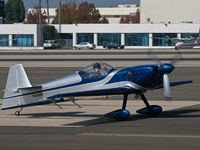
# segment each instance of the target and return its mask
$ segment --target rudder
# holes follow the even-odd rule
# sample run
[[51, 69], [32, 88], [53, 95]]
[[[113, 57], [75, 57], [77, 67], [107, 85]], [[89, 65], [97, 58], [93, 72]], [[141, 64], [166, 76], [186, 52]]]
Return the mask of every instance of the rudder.
[[[20, 88], [32, 87], [22, 64], [17, 64], [15, 65], [10, 67], [7, 80], [6, 86], [4, 91], [4, 95], [2, 105], [2, 109], [4, 109], [8, 107], [12, 107], [19, 106], [20, 104], [20, 98], [16, 96], [22, 94], [17, 90]], [[6, 100], [9, 98], [13, 99], [10, 101]]]

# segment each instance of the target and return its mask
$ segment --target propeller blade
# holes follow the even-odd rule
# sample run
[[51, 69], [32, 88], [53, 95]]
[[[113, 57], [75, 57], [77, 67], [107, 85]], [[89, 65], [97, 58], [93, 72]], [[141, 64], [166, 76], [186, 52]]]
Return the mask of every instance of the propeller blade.
[[151, 49], [149, 52], [149, 55], [152, 59], [153, 60], [158, 64], [162, 64], [161, 63], [160, 59], [156, 56], [155, 51], [154, 53]]
[[168, 74], [164, 74], [163, 77], [163, 83], [164, 91], [164, 95], [166, 99], [171, 99], [171, 96], [170, 83]]
[[171, 64], [173, 65], [177, 62], [181, 60], [181, 54], [179, 50], [176, 50], [176, 53], [170, 63]]

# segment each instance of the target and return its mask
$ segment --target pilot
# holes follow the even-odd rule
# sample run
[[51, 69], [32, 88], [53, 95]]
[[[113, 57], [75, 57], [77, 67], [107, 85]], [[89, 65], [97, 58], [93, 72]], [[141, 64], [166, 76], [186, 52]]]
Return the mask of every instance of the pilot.
[[101, 75], [100, 71], [101, 67], [102, 66], [98, 63], [96, 63], [93, 65], [93, 69], [95, 73], [96, 77], [100, 77]]

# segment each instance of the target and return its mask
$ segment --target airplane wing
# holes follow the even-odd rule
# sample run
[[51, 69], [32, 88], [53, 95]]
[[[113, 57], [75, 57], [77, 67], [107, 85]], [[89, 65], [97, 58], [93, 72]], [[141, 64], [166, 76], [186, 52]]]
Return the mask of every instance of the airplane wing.
[[[194, 82], [191, 80], [183, 80], [185, 81], [180, 81], [170, 82], [170, 86], [173, 87], [171, 86], [176, 86], [186, 84]], [[156, 89], [164, 88], [163, 87], [163, 85], [162, 85], [157, 88]]]

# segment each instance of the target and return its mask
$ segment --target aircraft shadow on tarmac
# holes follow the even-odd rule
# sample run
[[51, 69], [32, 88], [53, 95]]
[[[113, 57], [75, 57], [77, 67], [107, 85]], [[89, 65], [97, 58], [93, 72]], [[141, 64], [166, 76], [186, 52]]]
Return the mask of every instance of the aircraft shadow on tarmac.
[[[91, 119], [86, 121], [82, 121], [70, 124], [64, 124], [63, 126], [71, 125], [78, 126], [88, 126], [102, 124], [117, 122], [121, 121], [122, 120], [117, 120], [109, 118], [104, 117], [104, 115], [92, 114], [83, 114], [86, 112], [64, 112], [66, 113], [61, 112], [57, 113], [56, 112], [54, 113], [41, 113], [23, 114], [21, 115], [33, 118], [52, 117], [75, 117], [73, 118], [80, 117], [84, 118], [87, 117], [94, 117], [97, 119]], [[167, 111], [163, 111], [160, 115], [156, 116], [156, 118], [200, 118], [200, 104], [198, 105], [189, 106], [177, 109]], [[151, 117], [147, 115], [138, 114], [134, 114], [128, 119], [122, 121], [126, 121], [134, 121], [151, 118]]]
[[60, 112], [44, 113], [33, 113], [29, 114], [31, 113], [25, 114], [21, 114], [22, 116], [26, 116], [30, 118], [35, 118], [50, 117], [76, 117], [74, 118], [78, 117], [80, 118], [81, 117], [94, 117], [98, 118], [103, 117], [103, 115], [93, 114], [83, 114], [86, 112], [81, 111], [83, 112], [78, 111], [76, 112]]
[[[195, 105], [197, 106], [185, 107], [178, 109], [166, 111], [164, 111], [159, 115], [155, 117], [157, 118], [200, 118], [200, 105]], [[153, 118], [148, 115], [138, 114], [133, 114], [129, 119], [123, 120], [118, 120], [107, 118], [104, 117], [90, 120], [86, 121], [79, 122], [70, 124], [71, 125], [88, 126], [102, 124], [110, 123], [114, 122], [125, 121], [135, 121], [144, 119]]]

